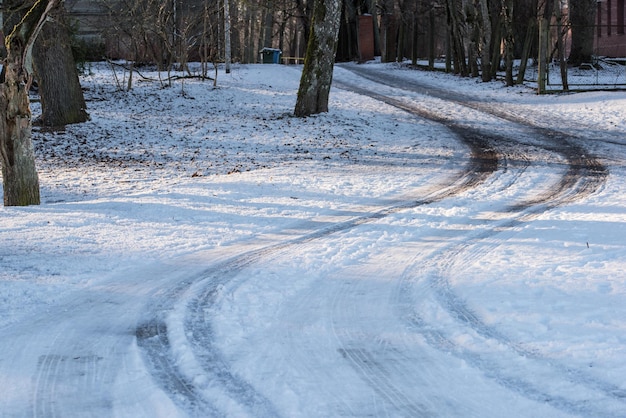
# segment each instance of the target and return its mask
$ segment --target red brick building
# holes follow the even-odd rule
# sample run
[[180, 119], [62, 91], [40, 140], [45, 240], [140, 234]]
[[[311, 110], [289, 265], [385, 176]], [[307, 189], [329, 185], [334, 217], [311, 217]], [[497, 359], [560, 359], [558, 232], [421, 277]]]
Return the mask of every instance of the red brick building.
[[597, 10], [596, 21], [597, 25], [596, 32], [596, 55], [602, 56], [626, 58], [625, 4], [626, 0], [599, 0], [597, 3]]

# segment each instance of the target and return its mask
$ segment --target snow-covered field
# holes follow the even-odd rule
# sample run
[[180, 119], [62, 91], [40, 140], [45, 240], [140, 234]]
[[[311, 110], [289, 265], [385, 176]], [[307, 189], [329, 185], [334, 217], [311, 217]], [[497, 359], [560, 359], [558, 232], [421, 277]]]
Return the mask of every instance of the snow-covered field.
[[[237, 65], [229, 76], [220, 72], [217, 84], [180, 78], [164, 89], [155, 73], [147, 71], [131, 92], [119, 92], [109, 68], [98, 63], [81, 79], [92, 121], [60, 131], [35, 130], [42, 197], [41, 206], [0, 208], [0, 416], [256, 416], [315, 417], [327, 416], [556, 417], [563, 416], [626, 417], [626, 136], [626, 92], [601, 92], [539, 97], [530, 89], [403, 69], [396, 65], [370, 64], [358, 67], [473, 98], [470, 106], [365, 80], [351, 72], [355, 65], [337, 66], [329, 113], [303, 119], [292, 118], [301, 66]], [[506, 159], [470, 187], [460, 187], [472, 158], [468, 148], [444, 121], [508, 137]], [[603, 164], [608, 175], [587, 192], [562, 154], [530, 128], [512, 122], [516, 119], [571, 136], [571, 142]], [[438, 123], [346, 89], [353, 85], [438, 114]]]

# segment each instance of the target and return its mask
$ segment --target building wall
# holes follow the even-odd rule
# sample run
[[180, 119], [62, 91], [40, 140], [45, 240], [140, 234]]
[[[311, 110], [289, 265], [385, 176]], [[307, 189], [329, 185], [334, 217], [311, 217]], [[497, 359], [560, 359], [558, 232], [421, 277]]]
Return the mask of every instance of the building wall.
[[[131, 42], [130, 35], [123, 30], [111, 30], [116, 22], [127, 26], [131, 24], [124, 15], [111, 16], [110, 9], [117, 9], [124, 4], [116, 0], [65, 0], [65, 5], [69, 18], [78, 28], [77, 36], [82, 39], [85, 43], [103, 47], [105, 56], [114, 59], [127, 59], [139, 61], [160, 60], [165, 53], [155, 39], [143, 37], [137, 42]], [[202, 15], [202, 0], [161, 0], [168, 3], [174, 11], [177, 20], [176, 27], [183, 27], [189, 16], [196, 17]], [[108, 8], [103, 3], [109, 4]], [[112, 13], [120, 13], [119, 10]]]
[[626, 57], [626, 39], [625, 0], [602, 0], [597, 3], [598, 9], [596, 19], [597, 23], [596, 34], [596, 41], [597, 55], [612, 57]]
[[96, 1], [90, 0], [66, 0], [65, 5], [68, 14], [71, 18], [79, 23], [79, 35], [100, 35], [100, 31], [99, 24], [106, 15]]

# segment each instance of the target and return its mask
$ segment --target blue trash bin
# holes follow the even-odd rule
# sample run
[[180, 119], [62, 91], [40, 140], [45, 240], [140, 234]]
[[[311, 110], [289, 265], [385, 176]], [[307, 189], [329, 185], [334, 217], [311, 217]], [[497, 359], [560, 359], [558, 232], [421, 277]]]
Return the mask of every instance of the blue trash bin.
[[281, 55], [282, 55], [282, 51], [278, 49], [265, 47], [260, 52], [262, 60], [262, 63], [267, 64], [279, 64]]

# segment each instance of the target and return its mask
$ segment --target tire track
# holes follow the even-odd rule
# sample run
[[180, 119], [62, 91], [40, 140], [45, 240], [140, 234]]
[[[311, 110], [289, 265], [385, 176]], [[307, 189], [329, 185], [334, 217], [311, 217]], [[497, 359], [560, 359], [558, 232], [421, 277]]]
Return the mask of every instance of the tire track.
[[[428, 109], [346, 84], [338, 84], [338, 86], [375, 99], [436, 122], [446, 124], [469, 147], [471, 156], [468, 164], [458, 177], [451, 180], [448, 186], [432, 192], [425, 197], [411, 196], [396, 204], [368, 214], [354, 218], [288, 241], [243, 253], [213, 267], [180, 288], [165, 292], [147, 315], [153, 320], [139, 326], [136, 332], [138, 343], [159, 384], [184, 410], [192, 411], [201, 406], [206, 414], [216, 415], [220, 412], [178, 367], [167, 333], [164, 312], [170, 312], [178, 303], [185, 303], [187, 312], [183, 325], [188, 343], [195, 358], [206, 374], [219, 384], [229, 397], [249, 411], [261, 411], [268, 416], [279, 415], [272, 404], [243, 379], [231, 372], [225, 359], [212, 341], [214, 334], [206, 309], [214, 304], [218, 291], [249, 265], [287, 253], [297, 246], [380, 219], [400, 211], [434, 203], [477, 187], [498, 170], [506, 171], [515, 168], [516, 173], [507, 184], [512, 185], [532, 163], [507, 137], [486, 132], [455, 122]], [[550, 193], [562, 196], [562, 202], [545, 199], [533, 199], [508, 208], [510, 212], [523, 211], [524, 215], [514, 222], [522, 221], [534, 211], [538, 213], [549, 207], [579, 198], [584, 192], [593, 193], [602, 182], [606, 172], [601, 165], [592, 166], [593, 161], [573, 154], [582, 150], [570, 144], [571, 152], [563, 155], [568, 162], [568, 172]], [[369, 352], [344, 346], [338, 349], [340, 354], [351, 361], [360, 372], [364, 380], [369, 380], [378, 394], [398, 408], [422, 416], [426, 411], [423, 407], [411, 404], [385, 375], [384, 370], [376, 366], [375, 355]], [[412, 313], [410, 325], [424, 334], [431, 344], [440, 349], [455, 350], [455, 345], [438, 332], [425, 329], [416, 313]], [[472, 315], [459, 303], [454, 302], [459, 298], [446, 289], [445, 281], [434, 281], [431, 286], [438, 288], [441, 299], [451, 302], [446, 306], [460, 317]], [[491, 373], [506, 387], [523, 388], [522, 393], [533, 394], [532, 388], [515, 379], [499, 378], [497, 374]], [[473, 359], [468, 355], [470, 362], [485, 369], [489, 368], [479, 358]], [[588, 172], [594, 172], [600, 180], [596, 182], [585, 181]], [[550, 396], [537, 391], [536, 399]]]
[[[396, 297], [402, 309], [401, 314], [411, 328], [424, 336], [429, 345], [462, 358], [503, 386], [531, 399], [549, 404], [568, 413], [612, 417], [623, 416], [626, 393], [621, 387], [598, 379], [582, 370], [575, 369], [543, 357], [535, 350], [530, 350], [508, 338], [495, 328], [484, 323], [452, 289], [449, 279], [456, 266], [464, 261], [485, 255], [498, 245], [486, 243], [487, 239], [506, 231], [511, 231], [522, 223], [531, 221], [546, 211], [584, 198], [596, 192], [606, 181], [609, 171], [598, 159], [576, 143], [576, 139], [559, 132], [535, 126], [517, 117], [482, 103], [456, 97], [452, 99], [449, 93], [440, 90], [413, 86], [403, 80], [402, 89], [422, 93], [426, 90], [430, 94], [505, 120], [528, 127], [543, 140], [542, 147], [547, 151], [560, 155], [567, 161], [568, 169], [558, 184], [536, 197], [510, 205], [506, 210], [512, 215], [504, 222], [492, 222], [487, 230], [465, 239], [463, 243], [450, 246], [430, 260], [431, 269], [425, 273], [422, 259], [407, 268], [401, 281]], [[408, 296], [413, 293], [414, 277], [428, 276], [426, 292], [432, 292], [441, 307], [445, 310], [461, 325], [475, 332], [484, 339], [485, 347], [495, 342], [506, 347], [512, 355], [535, 363], [534, 367], [538, 370], [550, 369], [562, 378], [564, 387], [582, 386], [604, 398], [604, 402], [590, 403], [588, 399], [576, 399], [575, 395], [565, 396], [557, 395], [534, 383], [515, 377], [515, 373], [507, 370], [508, 361], [501, 361], [502, 352], [495, 352], [485, 360], [486, 351], [479, 354], [459, 346], [438, 330], [436, 324], [426, 323], [415, 309], [419, 304], [415, 297]], [[379, 74], [375, 76], [360, 69], [354, 72], [368, 79], [394, 87], [400, 87], [393, 77]]]
[[[104, 398], [94, 399], [87, 396], [91, 393], [98, 390], [99, 384], [99, 374], [100, 368], [99, 364], [104, 358], [94, 354], [76, 355], [71, 356], [55, 354], [47, 354], [39, 357], [37, 364], [37, 370], [33, 380], [34, 389], [32, 403], [32, 416], [37, 417], [65, 417], [67, 413], [62, 402], [54, 402], [50, 403], [50, 399], [65, 399], [73, 397], [80, 399], [79, 403], [93, 414], [95, 410], [105, 410], [110, 409], [111, 405], [110, 399]], [[67, 382], [73, 382], [69, 386]]]
[[55, 398], [55, 388], [51, 376], [59, 375], [59, 363], [63, 360], [62, 356], [56, 355], [41, 356], [38, 362], [37, 369], [37, 373], [35, 377], [35, 383], [36, 391], [34, 392], [33, 409], [33, 417], [51, 417], [58, 416], [54, 409], [54, 405], [49, 405], [45, 402], [46, 394]]
[[166, 315], [179, 303], [187, 303], [187, 314], [184, 323], [185, 335], [195, 358], [207, 375], [216, 380], [233, 400], [249, 410], [259, 408], [270, 416], [278, 415], [271, 403], [241, 378], [232, 373], [222, 355], [212, 342], [213, 330], [209, 319], [206, 315], [206, 309], [214, 303], [218, 289], [229, 282], [246, 267], [264, 259], [276, 256], [282, 252], [286, 253], [299, 245], [323, 238], [385, 217], [400, 211], [437, 202], [476, 187], [492, 175], [504, 160], [491, 146], [491, 142], [478, 132], [456, 129], [463, 143], [470, 148], [470, 157], [468, 163], [458, 175], [450, 180], [448, 185], [434, 190], [426, 196], [406, 195], [400, 202], [371, 213], [341, 222], [288, 241], [246, 252], [208, 269], [201, 274], [178, 287], [162, 292], [146, 315], [151, 319], [137, 327], [136, 334], [138, 345], [158, 384], [183, 410], [193, 412], [199, 409], [211, 416], [218, 416], [219, 411], [191, 381], [180, 368], [173, 353], [172, 346], [167, 336]]
[[[430, 86], [425, 86], [381, 72], [371, 72], [359, 65], [344, 65], [343, 68], [371, 81], [395, 88], [437, 98], [520, 125], [530, 130], [533, 136], [543, 139], [533, 144], [561, 156], [567, 161], [568, 171], [557, 186], [533, 199], [510, 206], [511, 211], [527, 210], [533, 212], [554, 208], [583, 198], [595, 192], [607, 179], [610, 171], [588, 150], [577, 143], [582, 139], [552, 129], [544, 128], [531, 123], [520, 116], [514, 115], [488, 103], [457, 93]], [[453, 129], [462, 131], [468, 127], [450, 120], [450, 116], [442, 115], [420, 106], [410, 105], [400, 100], [382, 97], [370, 94], [369, 96], [384, 101], [389, 104], [404, 108], [408, 111], [447, 125], [452, 124]], [[368, 96], [366, 90], [356, 87], [348, 88]], [[527, 139], [517, 138], [517, 143], [520, 144]], [[501, 137], [500, 139], [509, 142], [511, 138]], [[499, 143], [493, 143], [493, 147], [499, 147]]]
[[196, 416], [219, 417], [221, 412], [204, 398], [194, 383], [183, 374], [179, 372], [177, 363], [168, 355], [170, 351], [170, 342], [167, 333], [167, 327], [163, 318], [156, 318], [139, 326], [136, 331], [137, 343], [150, 367], [154, 377], [160, 383], [162, 388], [178, 407]]
[[406, 396], [403, 389], [397, 386], [392, 379], [392, 374], [385, 366], [379, 356], [363, 348], [339, 348], [338, 353], [350, 362], [353, 367], [357, 372], [382, 399], [394, 407], [393, 415], [399, 414], [406, 417], [419, 417], [434, 416], [434, 413], [426, 406], [420, 404]]
[[[496, 328], [485, 324], [480, 318], [450, 287], [446, 273], [455, 269], [455, 264], [486, 254], [496, 246], [483, 246], [481, 251], [472, 251], [472, 246], [480, 246], [481, 242], [444, 250], [432, 260], [433, 267], [425, 269], [423, 259], [409, 267], [404, 274], [395, 296], [399, 307], [399, 314], [410, 330], [423, 336], [431, 347], [463, 360], [502, 386], [529, 399], [546, 404], [573, 415], [612, 417], [623, 417], [626, 403], [626, 391], [616, 385], [599, 379], [583, 370], [573, 368], [554, 359], [545, 357], [539, 352], [511, 339]], [[424, 319], [420, 312], [420, 299], [433, 297], [461, 328], [462, 333], [473, 336], [471, 349], [458, 344], [448, 337], [441, 325]], [[520, 360], [524, 363], [524, 376], [536, 375], [532, 381], [520, 376], [516, 370]], [[561, 387], [557, 390], [546, 385], [556, 382]], [[587, 396], [583, 397], [576, 394], [577, 389], [582, 389]], [[422, 284], [415, 277], [427, 277]], [[547, 376], [548, 380], [542, 381], [542, 376]], [[491, 237], [502, 231], [494, 232]]]
[[[406, 381], [416, 382], [416, 378], [420, 373], [419, 365], [392, 346], [372, 344], [372, 337], [359, 330], [351, 330], [348, 324], [358, 322], [360, 317], [366, 313], [357, 307], [362, 305], [354, 295], [359, 292], [358, 283], [344, 282], [334, 293], [330, 310], [332, 333], [339, 346], [337, 351], [365, 384], [375, 393], [379, 396], [382, 411], [377, 414], [384, 416], [420, 417], [431, 417], [437, 415], [434, 410], [423, 402], [423, 396], [416, 396], [415, 390], [418, 385], [405, 385]], [[367, 332], [377, 334], [381, 331], [379, 326], [374, 319], [371, 325], [372, 329]]]

